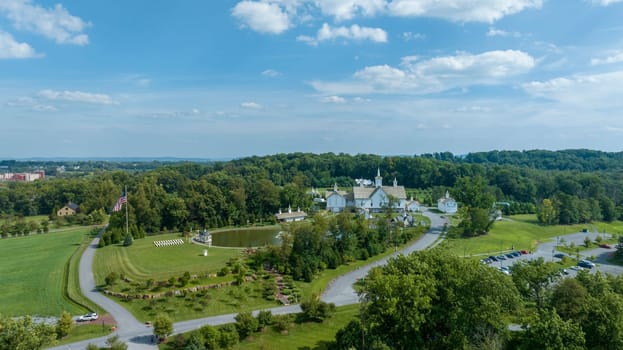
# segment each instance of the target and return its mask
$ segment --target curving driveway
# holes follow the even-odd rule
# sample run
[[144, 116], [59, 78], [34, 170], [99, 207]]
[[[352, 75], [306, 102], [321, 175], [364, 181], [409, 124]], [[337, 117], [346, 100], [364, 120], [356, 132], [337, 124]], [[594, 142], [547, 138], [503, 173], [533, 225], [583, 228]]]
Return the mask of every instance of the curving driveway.
[[[123, 307], [97, 291], [93, 273], [93, 260], [99, 241], [99, 237], [94, 239], [81, 257], [79, 269], [79, 277], [81, 290], [84, 295], [112, 315], [116, 320], [118, 328], [115, 334], [119, 336], [120, 340], [126, 342], [129, 350], [152, 349], [158, 349], [152, 342], [152, 329], [141, 323]], [[324, 302], [332, 302], [339, 306], [358, 303], [358, 297], [352, 286], [356, 280], [365, 276], [372, 267], [379, 266], [386, 264], [388, 259], [399, 254], [408, 254], [412, 252], [425, 249], [440, 241], [445, 219], [434, 213], [427, 211], [423, 213], [431, 220], [431, 226], [428, 232], [414, 243], [401, 250], [396, 252], [390, 256], [345, 274], [333, 280], [321, 297]], [[235, 322], [234, 318], [237, 314], [228, 314], [174, 323], [174, 334], [182, 333], [197, 329], [205, 325], [218, 325]], [[109, 335], [104, 337], [96, 338], [51, 348], [52, 350], [71, 349], [85, 349], [88, 344], [92, 343], [101, 347], [105, 346], [106, 339], [113, 335]], [[299, 304], [269, 309], [275, 315], [301, 312]]]

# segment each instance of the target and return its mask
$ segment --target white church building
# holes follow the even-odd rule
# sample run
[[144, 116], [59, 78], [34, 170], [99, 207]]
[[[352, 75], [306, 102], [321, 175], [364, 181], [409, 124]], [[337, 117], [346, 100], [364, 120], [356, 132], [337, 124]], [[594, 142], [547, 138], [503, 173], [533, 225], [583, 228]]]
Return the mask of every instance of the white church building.
[[380, 169], [378, 169], [373, 186], [366, 186], [365, 181], [358, 181], [359, 186], [353, 186], [351, 193], [338, 190], [337, 183], [334, 187], [332, 191], [327, 191], [325, 195], [328, 211], [337, 212], [343, 211], [348, 206], [350, 206], [372, 212], [378, 212], [387, 207], [390, 203], [390, 197], [393, 201], [391, 207], [395, 210], [401, 210], [405, 209], [407, 202], [406, 194], [404, 186], [398, 186], [396, 178], [391, 186], [383, 186], [380, 174]]
[[445, 196], [441, 198], [438, 199], [438, 208], [441, 212], [449, 214], [453, 214], [457, 212], [458, 206], [456, 201], [451, 197], [450, 196], [448, 191], [446, 191]]

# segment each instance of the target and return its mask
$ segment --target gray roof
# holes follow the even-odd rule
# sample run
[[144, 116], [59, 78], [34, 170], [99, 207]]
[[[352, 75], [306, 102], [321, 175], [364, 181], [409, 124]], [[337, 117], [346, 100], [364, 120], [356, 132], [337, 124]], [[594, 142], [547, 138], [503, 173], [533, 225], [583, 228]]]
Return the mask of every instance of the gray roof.
[[80, 206], [72, 202], [70, 202], [65, 206], [75, 211], [78, 210], [79, 207]]
[[279, 220], [284, 220], [290, 218], [303, 217], [307, 217], [307, 216], [306, 212], [302, 211], [297, 211], [295, 212], [288, 212], [280, 213], [276, 214], [276, 218]]
[[325, 193], [325, 197], [328, 198], [332, 195], [337, 194], [343, 197], [346, 197], [348, 193], [345, 191], [338, 190], [337, 192], [335, 191], [328, 191]]
[[[354, 199], [366, 199], [371, 197], [373, 193], [377, 190], [377, 187], [368, 187], [354, 186], [353, 189]], [[392, 196], [398, 199], [406, 199], [406, 194], [404, 186], [381, 186], [382, 189], [387, 195]]]

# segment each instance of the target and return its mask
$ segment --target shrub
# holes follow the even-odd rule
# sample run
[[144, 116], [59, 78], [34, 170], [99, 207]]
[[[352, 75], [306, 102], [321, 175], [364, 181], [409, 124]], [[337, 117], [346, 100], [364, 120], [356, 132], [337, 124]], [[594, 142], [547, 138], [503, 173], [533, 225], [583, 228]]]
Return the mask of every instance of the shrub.
[[241, 312], [235, 317], [236, 323], [235, 325], [240, 339], [244, 339], [253, 333], [257, 331], [259, 327], [259, 323], [257, 319], [252, 316], [251, 312]]
[[118, 280], [119, 276], [116, 272], [112, 271], [114, 272], [109, 273], [105, 278], [105, 282], [107, 286], [111, 286]]

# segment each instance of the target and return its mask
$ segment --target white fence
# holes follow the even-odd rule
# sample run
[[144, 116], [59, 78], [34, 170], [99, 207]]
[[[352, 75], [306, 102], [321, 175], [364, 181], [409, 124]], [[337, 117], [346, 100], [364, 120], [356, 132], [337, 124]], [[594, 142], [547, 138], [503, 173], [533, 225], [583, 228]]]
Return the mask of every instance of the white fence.
[[171, 239], [173, 240], [169, 240], [155, 241], [153, 242], [156, 247], [163, 247], [170, 246], [183, 245], [184, 243], [185, 242], [181, 239]]

